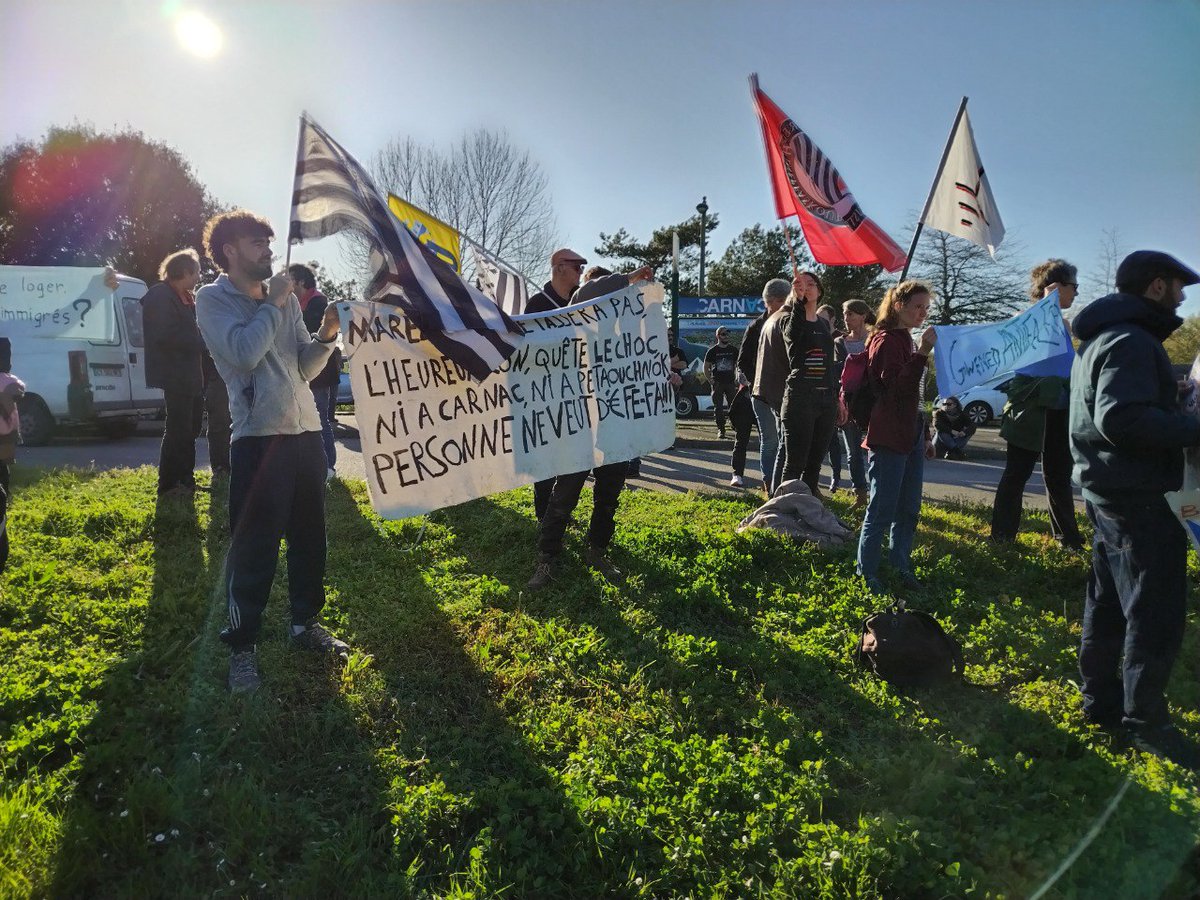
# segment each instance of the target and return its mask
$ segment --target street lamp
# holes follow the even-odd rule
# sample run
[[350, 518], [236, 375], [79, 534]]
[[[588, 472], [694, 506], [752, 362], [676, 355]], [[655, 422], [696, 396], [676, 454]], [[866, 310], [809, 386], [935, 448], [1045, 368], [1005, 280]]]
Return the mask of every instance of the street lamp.
[[700, 258], [699, 265], [699, 281], [698, 292], [700, 296], [704, 296], [705, 266], [706, 230], [706, 216], [709, 208], [706, 201], [706, 196], [702, 196], [702, 201], [695, 207], [701, 218], [701, 227], [699, 245]]

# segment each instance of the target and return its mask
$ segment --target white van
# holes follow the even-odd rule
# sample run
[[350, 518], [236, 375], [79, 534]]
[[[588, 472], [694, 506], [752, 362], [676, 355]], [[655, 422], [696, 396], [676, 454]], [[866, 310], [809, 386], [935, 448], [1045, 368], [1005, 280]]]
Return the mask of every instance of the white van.
[[[19, 405], [22, 442], [34, 446], [47, 444], [60, 426], [93, 425], [112, 438], [132, 434], [139, 418], [157, 417], [164, 409], [163, 392], [145, 386], [141, 298], [148, 288], [142, 280], [118, 274], [115, 292], [103, 284], [103, 270], [53, 267], [0, 266], [0, 334], [12, 341], [12, 373], [24, 381], [28, 391]], [[78, 328], [83, 336], [72, 334]]]

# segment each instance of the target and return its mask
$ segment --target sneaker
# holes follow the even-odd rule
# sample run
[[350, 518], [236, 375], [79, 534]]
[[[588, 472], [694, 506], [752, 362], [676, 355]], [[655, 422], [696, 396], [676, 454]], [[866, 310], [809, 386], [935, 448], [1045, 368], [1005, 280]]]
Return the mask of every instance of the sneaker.
[[588, 565], [594, 569], [612, 583], [622, 579], [622, 573], [609, 559], [604, 548], [593, 545], [589, 545], [585, 555]]
[[734, 474], [730, 481], [730, 486], [739, 488], [744, 486], [744, 482], [742, 476]]
[[158, 496], [161, 498], [172, 499], [190, 499], [194, 498], [195, 488], [185, 484], [177, 484], [167, 489], [159, 492]]
[[727, 439], [727, 434], [724, 428], [718, 428], [718, 439]]
[[1137, 749], [1155, 756], [1169, 760], [1184, 768], [1195, 770], [1200, 769], [1200, 750], [1193, 741], [1188, 740], [1173, 724], [1156, 727], [1129, 728], [1130, 742]]
[[327, 484], [334, 479], [336, 475], [335, 469], [331, 467], [327, 468], [326, 480], [325, 478]]
[[855, 490], [855, 500], [853, 506], [857, 508], [866, 506], [869, 500], [869, 490]]
[[344, 661], [348, 658], [351, 647], [346, 643], [336, 638], [321, 625], [315, 622], [310, 624], [301, 632], [291, 634], [291, 644], [296, 649], [321, 652], [338, 657]]
[[534, 573], [525, 586], [528, 591], [538, 591], [547, 586], [554, 579], [555, 557], [539, 553]]
[[261, 685], [256, 652], [253, 648], [248, 650], [231, 652], [228, 676], [228, 689], [233, 694], [245, 694], [255, 692]]

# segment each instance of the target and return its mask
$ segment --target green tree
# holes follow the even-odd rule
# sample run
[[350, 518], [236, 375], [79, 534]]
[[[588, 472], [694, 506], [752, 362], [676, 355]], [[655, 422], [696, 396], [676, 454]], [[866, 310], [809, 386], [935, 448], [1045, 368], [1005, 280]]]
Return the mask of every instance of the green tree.
[[1191, 364], [1200, 350], [1200, 315], [1187, 317], [1179, 328], [1164, 341], [1164, 346], [1173, 364]]
[[177, 150], [132, 130], [100, 134], [89, 126], [50, 129], [39, 145], [22, 139], [0, 151], [0, 263], [31, 265], [112, 265], [121, 271], [154, 283], [161, 260], [172, 251], [186, 247], [199, 248], [204, 222], [220, 208], [194, 174], [190, 165]]
[[[792, 257], [788, 251], [785, 233], [781, 225], [769, 230], [758, 224], [742, 231], [713, 266], [707, 281], [708, 293], [719, 296], [759, 296], [766, 281], [772, 278], [783, 278], [790, 281], [793, 276]], [[877, 307], [886, 286], [881, 280], [882, 267], [878, 265], [862, 266], [823, 266], [814, 261], [798, 228], [792, 227], [786, 233], [791, 237], [796, 264], [800, 269], [814, 271], [820, 276], [823, 289], [822, 301], [840, 310], [845, 301], [854, 298], [862, 299]]]
[[[792, 279], [792, 264], [784, 232], [781, 227], [766, 229], [760, 223], [743, 230], [729, 245], [720, 259], [713, 263], [706, 277], [706, 293], [715, 296], [760, 296], [765, 283], [772, 278]], [[802, 268], [817, 269], [796, 229], [790, 233], [797, 264]]]
[[[645, 243], [638, 242], [623, 228], [612, 234], [600, 233], [600, 244], [594, 252], [620, 269], [633, 269], [646, 265], [652, 266], [656, 279], [666, 284], [671, 279], [672, 233], [678, 231], [680, 246], [680, 296], [695, 296], [698, 291], [699, 245], [702, 224], [698, 214], [677, 225], [656, 229]], [[709, 235], [718, 225], [717, 213], [709, 212], [704, 230]], [[709, 294], [714, 293], [710, 286], [706, 285]]]

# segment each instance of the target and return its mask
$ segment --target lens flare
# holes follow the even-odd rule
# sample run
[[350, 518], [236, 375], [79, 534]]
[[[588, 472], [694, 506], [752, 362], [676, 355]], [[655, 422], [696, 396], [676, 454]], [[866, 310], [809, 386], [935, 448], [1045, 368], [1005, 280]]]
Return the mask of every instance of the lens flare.
[[188, 51], [201, 58], [211, 58], [217, 55], [223, 47], [224, 38], [220, 29], [211, 19], [202, 13], [194, 10], [181, 13], [175, 23], [175, 32], [180, 44]]

